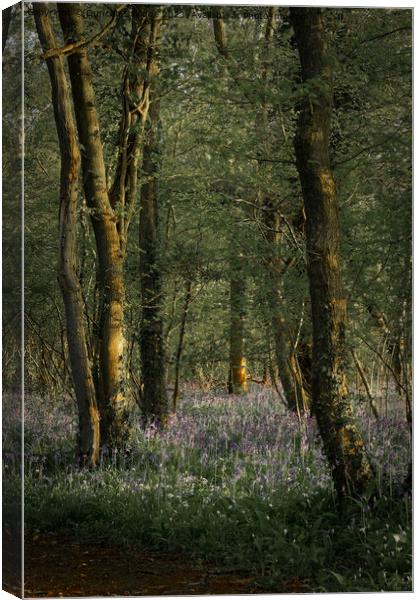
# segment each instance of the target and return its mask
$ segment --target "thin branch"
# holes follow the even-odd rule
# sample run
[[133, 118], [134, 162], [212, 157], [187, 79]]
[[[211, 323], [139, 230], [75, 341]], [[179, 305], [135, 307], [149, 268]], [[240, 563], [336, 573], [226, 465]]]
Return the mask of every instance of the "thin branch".
[[[238, 203], [243, 203], [251, 206], [261, 211], [269, 212], [273, 210], [278, 213], [281, 219], [285, 224], [291, 236], [292, 240], [294, 244], [305, 257], [305, 253], [302, 249], [296, 237], [293, 227], [283, 213], [276, 209], [274, 209], [261, 205], [255, 203], [247, 200], [238, 198], [233, 200]], [[273, 228], [269, 228], [270, 230], [279, 233], [283, 232], [275, 230]], [[267, 227], [264, 223], [265, 229]]]
[[61, 56], [68, 56], [81, 49], [91, 45], [96, 45], [102, 37], [104, 37], [115, 24], [119, 13], [127, 7], [124, 3], [115, 9], [112, 17], [108, 23], [103, 28], [103, 29], [91, 38], [87, 40], [81, 40], [77, 42], [66, 45], [60, 48], [53, 48], [42, 54], [41, 58], [45, 60], [52, 57]]
[[392, 374], [396, 382], [400, 389], [402, 389], [407, 395], [407, 390], [405, 386], [401, 383], [397, 375], [391, 365], [386, 361], [381, 352], [375, 349], [360, 333], [354, 332], [355, 335], [365, 343], [367, 347], [371, 350], [379, 357], [383, 364]]
[[363, 384], [370, 404], [370, 406], [375, 418], [378, 419], [379, 415], [377, 407], [368, 383], [368, 381], [363, 368], [354, 349], [351, 347], [350, 352], [353, 358], [354, 362]]
[[364, 40], [359, 43], [349, 54], [345, 55], [345, 58], [352, 58], [357, 51], [358, 51], [360, 47], [373, 41], [375, 41], [405, 30], [412, 31], [411, 26], [403, 26], [398, 28], [385, 32], [381, 34], [378, 34], [370, 38]]
[[379, 142], [368, 146], [363, 148], [355, 154], [348, 158], [339, 161], [335, 161], [332, 165], [332, 167], [335, 167], [353, 160], [362, 154], [371, 150], [382, 146], [386, 143], [391, 140], [395, 137], [394, 135], [390, 135], [385, 138]]

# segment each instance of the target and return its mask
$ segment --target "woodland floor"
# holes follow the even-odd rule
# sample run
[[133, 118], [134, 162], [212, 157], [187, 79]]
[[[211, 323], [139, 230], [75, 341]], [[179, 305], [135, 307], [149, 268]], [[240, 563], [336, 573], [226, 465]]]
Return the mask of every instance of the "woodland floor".
[[74, 542], [68, 539], [52, 535], [39, 535], [27, 541], [25, 545], [25, 597], [123, 596], [233, 594], [272, 593], [291, 593], [308, 591], [300, 581], [291, 581], [279, 589], [268, 589], [259, 587], [255, 577], [243, 572], [232, 572], [212, 563], [178, 555], [174, 556], [137, 547]]

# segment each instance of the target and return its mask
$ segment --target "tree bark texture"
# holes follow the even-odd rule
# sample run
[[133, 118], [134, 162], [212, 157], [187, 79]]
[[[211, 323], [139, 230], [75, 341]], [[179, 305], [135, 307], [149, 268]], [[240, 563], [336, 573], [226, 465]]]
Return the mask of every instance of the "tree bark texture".
[[160, 153], [159, 132], [160, 125], [159, 102], [152, 98], [149, 113], [149, 126], [146, 132], [143, 161], [143, 174], [145, 181], [141, 187], [140, 202], [140, 217], [139, 234], [140, 256], [140, 277], [142, 312], [140, 331], [140, 347], [143, 389], [142, 407], [144, 423], [153, 425], [159, 428], [163, 428], [167, 425], [168, 409], [168, 398], [166, 390], [166, 370], [163, 334], [162, 293], [162, 277], [159, 263], [158, 214], [158, 185]]
[[313, 376], [312, 385], [313, 407], [328, 460], [330, 464], [336, 490], [339, 495], [363, 495], [374, 476], [362, 439], [353, 418], [351, 405], [348, 399], [344, 367], [346, 304], [342, 291], [339, 251], [339, 231], [337, 195], [329, 158], [329, 137], [332, 107], [331, 65], [327, 53], [326, 35], [321, 9], [305, 8], [291, 8], [290, 13], [300, 60], [304, 94], [299, 115], [295, 140], [296, 161], [301, 183], [306, 217], [306, 245], [312, 314], [313, 332]]
[[[97, 388], [99, 405], [101, 413], [101, 431], [104, 443], [119, 445], [124, 443], [129, 432], [129, 417], [132, 407], [126, 387], [124, 319], [124, 303], [123, 254], [115, 216], [111, 204], [107, 188], [104, 158], [92, 79], [92, 73], [87, 47], [81, 47], [68, 57], [68, 62], [79, 140], [83, 147], [82, 164], [84, 188], [87, 204], [90, 210], [96, 243], [98, 262], [98, 282], [101, 299], [99, 322], [99, 336], [97, 353], [98, 369]], [[57, 3], [59, 16], [66, 44], [79, 42], [84, 36], [84, 25], [80, 10], [80, 5], [72, 3]]]
[[[96, 395], [87, 343], [86, 328], [84, 313], [84, 305], [80, 283], [77, 273], [77, 218], [79, 191], [80, 165], [80, 154], [72, 111], [70, 94], [62, 57], [57, 56], [46, 59], [51, 83], [53, 108], [60, 147], [61, 161], [59, 231], [59, 280], [65, 308], [67, 340], [73, 380], [78, 409], [79, 427], [78, 454], [81, 464], [94, 465], [98, 461], [100, 438], [99, 413], [96, 401]], [[44, 52], [57, 46], [48, 15], [48, 5], [44, 3], [34, 3], [34, 15], [39, 38]]]

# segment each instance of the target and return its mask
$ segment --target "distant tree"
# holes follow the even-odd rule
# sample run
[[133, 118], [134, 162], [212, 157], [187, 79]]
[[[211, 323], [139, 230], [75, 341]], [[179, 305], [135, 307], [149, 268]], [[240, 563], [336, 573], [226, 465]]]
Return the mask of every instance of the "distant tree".
[[[265, 186], [258, 190], [258, 200], [261, 206], [263, 228], [262, 231], [266, 244], [262, 262], [266, 268], [267, 292], [266, 297], [271, 323], [277, 370], [286, 404], [290, 410], [297, 412], [307, 412], [309, 403], [308, 393], [304, 385], [298, 357], [296, 340], [293, 336], [289, 321], [286, 317], [286, 296], [284, 281], [286, 272], [293, 267], [299, 257], [295, 247], [293, 257], [285, 261], [283, 255], [284, 239], [284, 227], [290, 228], [294, 237], [293, 229], [281, 210], [281, 200]], [[273, 110], [269, 110], [269, 89], [279, 68], [274, 62], [274, 44], [278, 21], [276, 8], [272, 7], [268, 9], [261, 56], [259, 60], [261, 85], [259, 104], [260, 110], [256, 120], [256, 131], [259, 141], [261, 158], [258, 165], [262, 178], [267, 166], [262, 158], [274, 151], [278, 136], [273, 136], [270, 132], [269, 122], [272, 117]], [[287, 165], [283, 165], [284, 171]]]
[[246, 288], [244, 271], [243, 266], [239, 263], [243, 262], [243, 258], [239, 256], [235, 256], [235, 264], [231, 266], [230, 283], [230, 357], [229, 380], [229, 393], [236, 394], [241, 394], [247, 392], [247, 371], [246, 367], [244, 326], [245, 312]]
[[181, 359], [184, 348], [184, 340], [187, 320], [192, 299], [192, 295], [193, 281], [190, 275], [185, 282], [185, 292], [183, 308], [180, 324], [178, 342], [175, 357], [175, 374], [173, 394], [173, 412], [176, 413], [177, 403], [180, 393], [180, 377]]
[[[140, 342], [142, 385], [142, 414], [145, 422], [160, 427], [166, 426], [169, 408], [166, 387], [166, 366], [163, 333], [163, 314], [162, 277], [159, 258], [159, 180], [161, 145], [161, 128], [159, 99], [157, 93], [150, 96], [149, 125], [145, 132], [146, 139], [144, 148], [143, 165], [144, 182], [141, 187], [140, 194], [139, 245], [140, 280], [142, 309], [141, 313]], [[160, 41], [160, 30], [162, 18], [162, 10], [158, 8], [154, 10], [149, 7], [145, 17], [141, 12], [141, 7], [134, 7], [134, 13], [137, 19], [143, 19], [149, 32], [149, 48], [153, 48], [153, 54], [147, 58], [150, 77], [157, 78], [159, 70], [158, 56]]]
[[[243, 257], [238, 256], [236, 251], [232, 250], [230, 270], [230, 339], [228, 385], [228, 391], [232, 394], [241, 394], [247, 392], [247, 371], [245, 353], [245, 339], [244, 332], [246, 289], [245, 271], [242, 265], [243, 261]], [[228, 53], [225, 26], [222, 9], [219, 9], [217, 17], [213, 19], [214, 36], [217, 49], [224, 60], [230, 61], [229, 51]]]

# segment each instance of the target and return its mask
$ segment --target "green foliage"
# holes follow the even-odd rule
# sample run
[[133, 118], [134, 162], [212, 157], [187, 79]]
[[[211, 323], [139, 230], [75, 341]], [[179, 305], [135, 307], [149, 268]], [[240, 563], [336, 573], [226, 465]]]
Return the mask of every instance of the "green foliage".
[[[293, 141], [299, 99], [306, 93], [316, 103], [324, 92], [324, 82], [315, 80], [298, 86], [298, 62], [286, 8], [278, 8], [277, 28], [271, 46], [265, 46], [266, 7], [224, 7], [229, 63], [216, 50], [209, 7], [167, 7], [160, 52], [161, 62], [158, 90], [161, 109], [161, 155], [158, 162], [160, 267], [163, 275], [165, 331], [169, 387], [172, 380], [187, 282], [192, 281], [192, 298], [186, 327], [181, 378], [208, 388], [226, 385], [229, 353], [229, 282], [239, 256], [246, 282], [245, 352], [250, 376], [260, 378], [273, 358], [267, 263], [271, 258], [281, 269], [281, 308], [290, 337], [310, 341], [311, 322], [305, 258], [301, 192], [295, 165]], [[32, 452], [25, 493], [27, 528], [74, 533], [84, 539], [132, 540], [173, 549], [189, 550], [258, 572], [267, 589], [290, 577], [304, 580], [312, 591], [410, 590], [410, 503], [383, 492], [373, 511], [366, 504], [354, 504], [337, 513], [324, 464], [320, 467], [312, 453], [303, 454], [304, 435], [296, 425], [291, 436], [293, 447], [276, 451], [274, 465], [290, 455], [296, 464], [304, 456], [304, 469], [298, 472], [298, 487], [289, 487], [286, 477], [264, 496], [255, 490], [256, 475], [273, 476], [260, 453], [255, 461], [240, 455], [223, 460], [214, 449], [207, 463], [194, 448], [138, 438], [133, 446], [134, 461], [110, 457], [96, 473], [77, 473], [71, 466], [74, 439], [66, 437], [57, 445], [44, 444], [37, 430], [25, 438]], [[349, 344], [361, 358], [381, 415], [402, 410], [391, 383], [396, 342], [400, 343], [409, 386], [411, 313], [411, 11], [378, 9], [325, 9], [324, 13], [332, 56], [334, 97], [330, 147], [339, 196], [344, 287], [349, 309]], [[41, 59], [31, 15], [27, 15], [25, 47], [25, 186], [26, 384], [34, 390], [71, 392], [62, 303], [56, 279], [60, 157], [53, 119], [47, 70]], [[121, 84], [130, 42], [130, 8], [126, 7], [100, 47], [89, 49], [110, 186], [115, 171], [121, 104]], [[131, 371], [140, 378], [138, 335], [141, 313], [138, 276], [138, 208], [131, 222], [125, 271], [126, 295], [126, 325]], [[92, 216], [80, 197], [78, 264], [90, 334], [93, 338], [98, 299], [95, 287], [95, 246], [89, 221]], [[268, 198], [278, 214], [278, 244], [269, 242], [262, 203]], [[260, 417], [260, 406], [237, 403], [236, 409], [249, 430]], [[222, 422], [224, 408], [191, 406], [194, 419], [210, 413]], [[101, 12], [97, 19], [86, 19], [87, 35], [93, 36], [110, 18]], [[5, 115], [5, 146], [12, 146], [16, 115]], [[12, 268], [14, 245], [5, 254], [5, 270]], [[126, 484], [128, 470], [139, 481], [136, 491]], [[4, 177], [13, 180], [17, 167], [7, 162]], [[243, 480], [232, 486], [237, 465], [243, 468]], [[349, 368], [349, 387], [356, 388], [355, 367]], [[12, 221], [3, 224], [10, 240], [15, 232]], [[404, 438], [397, 441], [397, 451], [409, 452]], [[216, 439], [217, 428], [212, 421], [205, 432]], [[8, 332], [13, 328], [13, 314], [5, 315]], [[319, 481], [308, 486], [308, 472]], [[239, 443], [241, 437], [232, 435], [229, 444]], [[358, 405], [364, 394], [358, 381]], [[8, 346], [5, 351], [12, 357], [16, 347]], [[245, 18], [255, 9], [259, 18]], [[283, 417], [275, 414], [276, 428]], [[162, 469], [163, 454], [170, 453]]]
[[[263, 261], [273, 251], [266, 240], [260, 198], [267, 194], [280, 213], [280, 241], [275, 256], [284, 267], [282, 308], [291, 332], [301, 326], [304, 339], [310, 339], [310, 308], [304, 262], [304, 235], [300, 214], [301, 201], [292, 145], [298, 99], [307, 92], [313, 100], [322, 92], [324, 82], [315, 80], [296, 87], [297, 63], [286, 9], [279, 9], [276, 32], [270, 47], [264, 41], [267, 10], [261, 7], [257, 18], [238, 17], [245, 9], [228, 8], [225, 17], [229, 62], [218, 54], [210, 19], [204, 7], [192, 7], [189, 12], [167, 10], [160, 53], [159, 89], [162, 123], [162, 150], [159, 183], [161, 266], [164, 276], [167, 356], [174, 356], [182, 307], [183, 281], [192, 278], [193, 291], [183, 357], [184, 377], [193, 379], [199, 372], [210, 381], [227, 379], [228, 284], [230, 268], [237, 253], [243, 257], [248, 290], [246, 336], [249, 372], [258, 378], [269, 354], [267, 297], [270, 293]], [[408, 340], [410, 327], [411, 182], [410, 131], [410, 12], [367, 9], [325, 10], [334, 70], [334, 109], [331, 145], [341, 205], [343, 267], [352, 324], [350, 345], [356, 346], [363, 362], [371, 361], [371, 350], [357, 333], [375, 348], [382, 334], [366, 309], [372, 297], [396, 336], [401, 335]], [[27, 16], [25, 98], [26, 112], [26, 214], [28, 346], [28, 382], [38, 386], [39, 366], [48, 385], [67, 386], [66, 349], [63, 345], [63, 313], [55, 275], [56, 253], [56, 230], [48, 225], [55, 220], [58, 201], [59, 156], [49, 97], [47, 69], [37, 58], [39, 54], [31, 17]], [[97, 47], [91, 54], [102, 134], [111, 183], [115, 164], [121, 103], [120, 86], [128, 48], [129, 10], [123, 10], [116, 26], [109, 34], [106, 51]], [[138, 210], [131, 222], [126, 270], [128, 337], [133, 347], [133, 367], [139, 371], [137, 340], [140, 307], [138, 299]], [[89, 320], [92, 324], [97, 300], [94, 291], [94, 247], [87, 209], [80, 207], [80, 268]], [[92, 35], [100, 24], [86, 18], [87, 31]], [[105, 13], [97, 17], [104, 24], [109, 19]]]
[[[265, 590], [279, 589], [287, 581], [298, 579], [311, 592], [401, 590], [411, 589], [411, 501], [391, 493], [382, 485], [380, 497], [372, 504], [362, 501], [349, 501], [342, 507], [336, 506], [325, 464], [309, 420], [299, 428], [298, 419], [282, 413], [272, 395], [264, 390], [241, 399], [199, 394], [191, 396], [179, 406], [179, 414], [168, 432], [162, 435], [139, 431], [128, 455], [102, 456], [100, 468], [92, 471], [77, 471], [59, 449], [59, 462], [36, 461], [32, 450], [40, 452], [36, 440], [29, 441], [25, 485], [25, 528], [27, 535], [46, 531], [68, 535], [82, 540], [145, 545], [171, 552], [178, 551], [219, 561], [222, 565], [254, 573]], [[41, 437], [42, 455], [54, 455], [59, 437]], [[394, 448], [401, 433], [398, 420], [386, 433]], [[70, 431], [62, 412], [54, 415], [64, 431]], [[401, 446], [397, 454], [397, 462], [402, 462], [405, 451]], [[380, 449], [368, 441], [372, 455]], [[370, 436], [375, 439], [380, 426]]]

